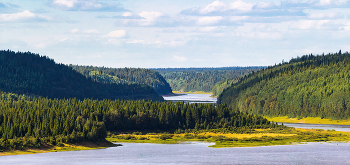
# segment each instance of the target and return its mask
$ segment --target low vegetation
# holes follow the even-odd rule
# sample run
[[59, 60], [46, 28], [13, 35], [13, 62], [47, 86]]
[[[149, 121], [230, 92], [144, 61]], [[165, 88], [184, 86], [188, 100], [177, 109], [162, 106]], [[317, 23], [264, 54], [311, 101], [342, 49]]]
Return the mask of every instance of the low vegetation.
[[209, 147], [221, 148], [224, 147], [253, 147], [258, 146], [281, 145], [286, 145], [295, 144], [303, 142], [350, 142], [350, 133], [346, 132], [340, 132], [332, 130], [298, 129], [280, 126], [275, 128], [265, 129], [253, 129], [247, 132], [241, 133], [236, 133], [232, 130], [226, 129], [198, 130], [189, 130], [171, 133], [124, 133], [116, 135], [111, 134], [106, 138], [108, 141], [120, 143], [122, 142], [141, 143], [175, 144], [188, 141], [193, 141], [214, 142], [215, 144]]

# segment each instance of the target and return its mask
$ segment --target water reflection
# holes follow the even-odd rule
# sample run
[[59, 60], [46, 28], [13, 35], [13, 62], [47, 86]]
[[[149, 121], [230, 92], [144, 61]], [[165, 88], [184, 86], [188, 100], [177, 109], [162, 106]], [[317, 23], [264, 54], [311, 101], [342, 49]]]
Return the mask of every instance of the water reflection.
[[0, 158], [1, 164], [63, 164], [80, 164], [85, 165], [100, 164], [104, 165], [115, 164], [138, 165], [145, 164], [181, 164], [185, 165], [208, 164], [297, 164], [343, 164], [350, 163], [350, 145], [346, 143], [312, 143], [296, 145], [257, 147], [231, 148], [209, 148], [210, 143], [171, 144], [158, 144], [136, 143], [122, 143], [124, 146], [97, 150], [49, 153], [30, 155], [6, 156]]
[[183, 95], [171, 96], [163, 96], [164, 99], [170, 101], [179, 101], [183, 102], [198, 103], [215, 103], [217, 102], [217, 98], [213, 98], [209, 96], [211, 96], [211, 94], [181, 94]]
[[328, 130], [343, 131], [350, 132], [350, 125], [336, 125], [320, 124], [310, 124], [294, 123], [283, 123], [285, 126], [297, 128], [312, 129], [319, 129]]

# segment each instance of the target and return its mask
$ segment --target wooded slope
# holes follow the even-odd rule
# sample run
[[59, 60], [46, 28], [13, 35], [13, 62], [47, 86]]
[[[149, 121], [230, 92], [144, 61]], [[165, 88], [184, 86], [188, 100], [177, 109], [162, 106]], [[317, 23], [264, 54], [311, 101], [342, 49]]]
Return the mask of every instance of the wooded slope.
[[236, 83], [224, 91], [218, 98], [218, 102], [228, 104], [234, 108], [244, 112], [248, 112], [256, 114], [273, 116], [308, 117], [306, 116], [315, 117], [341, 119], [350, 119], [350, 54], [347, 52], [343, 54], [339, 53], [324, 55], [313, 56], [315, 55], [307, 55], [289, 60], [289, 62], [280, 64], [248, 75], [241, 79]]
[[100, 67], [86, 66], [70, 65], [73, 69], [96, 81], [103, 83], [132, 84], [143, 84], [148, 85], [154, 88], [158, 94], [163, 95], [171, 94], [172, 91], [169, 85], [163, 77], [156, 71], [147, 69], [137, 68], [110, 68]]
[[238, 77], [243, 76], [253, 71], [259, 70], [264, 67], [224, 67], [222, 68], [162, 68], [152, 69], [159, 72], [166, 80], [170, 85], [171, 88], [176, 91], [191, 92], [197, 91], [212, 92], [213, 87], [216, 83], [224, 80]]
[[6, 51], [0, 51], [0, 90], [7, 92], [52, 98], [75, 98], [82, 99], [86, 98], [105, 99], [130, 99], [163, 100], [163, 98], [156, 93], [153, 88], [146, 85], [130, 84], [132, 85], [124, 84], [104, 84], [96, 82], [75, 71], [71, 68], [62, 64], [56, 64], [53, 59], [28, 52], [15, 52], [8, 50]]

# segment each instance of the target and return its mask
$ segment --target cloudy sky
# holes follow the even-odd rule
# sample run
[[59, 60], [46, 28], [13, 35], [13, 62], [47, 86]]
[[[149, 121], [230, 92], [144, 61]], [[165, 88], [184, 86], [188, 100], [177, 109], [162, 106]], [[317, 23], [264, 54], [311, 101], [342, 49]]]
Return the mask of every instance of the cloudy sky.
[[290, 1], [266, 0], [225, 0], [219, 1], [205, 0], [55, 0], [0, 0], [0, 49], [10, 49], [16, 51], [29, 51], [49, 56], [59, 63], [113, 67], [140, 67], [147, 68], [170, 67], [211, 67], [272, 65], [294, 57], [312, 53], [317, 54], [350, 50], [350, 0], [294, 0]]

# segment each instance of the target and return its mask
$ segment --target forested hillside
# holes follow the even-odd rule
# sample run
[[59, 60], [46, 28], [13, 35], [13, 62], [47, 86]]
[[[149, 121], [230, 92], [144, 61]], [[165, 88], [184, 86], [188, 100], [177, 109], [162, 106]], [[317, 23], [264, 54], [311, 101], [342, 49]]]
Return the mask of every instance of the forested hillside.
[[243, 76], [253, 71], [256, 71], [264, 67], [224, 67], [222, 68], [162, 68], [152, 69], [159, 72], [166, 80], [170, 85], [171, 88], [176, 91], [188, 92], [201, 91], [208, 92], [212, 92], [214, 85], [218, 82], [223, 81], [227, 79], [233, 79], [237, 77]]
[[343, 54], [339, 53], [324, 55], [307, 55], [292, 59], [288, 62], [284, 62], [280, 64], [254, 73], [246, 76], [229, 88], [225, 90], [218, 98], [218, 103], [225, 103], [238, 110], [251, 113], [270, 116], [308, 117], [316, 117], [336, 119], [350, 119], [350, 54], [347, 52]]
[[222, 92], [233, 84], [237, 82], [239, 82], [237, 81], [241, 78], [239, 77], [234, 77], [236, 78], [228, 79], [224, 80], [216, 83], [213, 88], [212, 90], [213, 96], [217, 96], [221, 94]]
[[114, 132], [127, 131], [152, 131], [156, 130], [167, 131], [173, 131], [176, 129], [198, 129], [231, 128], [233, 131], [236, 128], [266, 128], [275, 127], [275, 125], [271, 125], [269, 121], [262, 117], [234, 111], [223, 105], [205, 104], [190, 104], [166, 102], [156, 102], [140, 100], [136, 101], [102, 100], [95, 100], [87, 99], [83, 100], [73, 99], [60, 99], [34, 98], [22, 95], [1, 92], [0, 103], [0, 150], [15, 149], [20, 149], [29, 147], [38, 147], [44, 143], [55, 145], [62, 143], [69, 143], [83, 141], [98, 141], [104, 139], [108, 131]]
[[143, 84], [148, 85], [154, 88], [158, 94], [162, 95], [171, 94], [172, 91], [169, 85], [163, 77], [156, 71], [147, 69], [135, 68], [110, 68], [100, 67], [86, 66], [70, 65], [73, 69], [96, 81], [103, 83], [132, 84]]
[[75, 71], [71, 68], [62, 64], [56, 64], [53, 59], [28, 52], [15, 52], [9, 50], [5, 51], [0, 51], [0, 90], [7, 92], [52, 98], [75, 98], [82, 99], [86, 98], [105, 99], [130, 99], [163, 100], [154, 90], [154, 89], [146, 85], [130, 84], [132, 85], [124, 84], [105, 84], [96, 82]]

